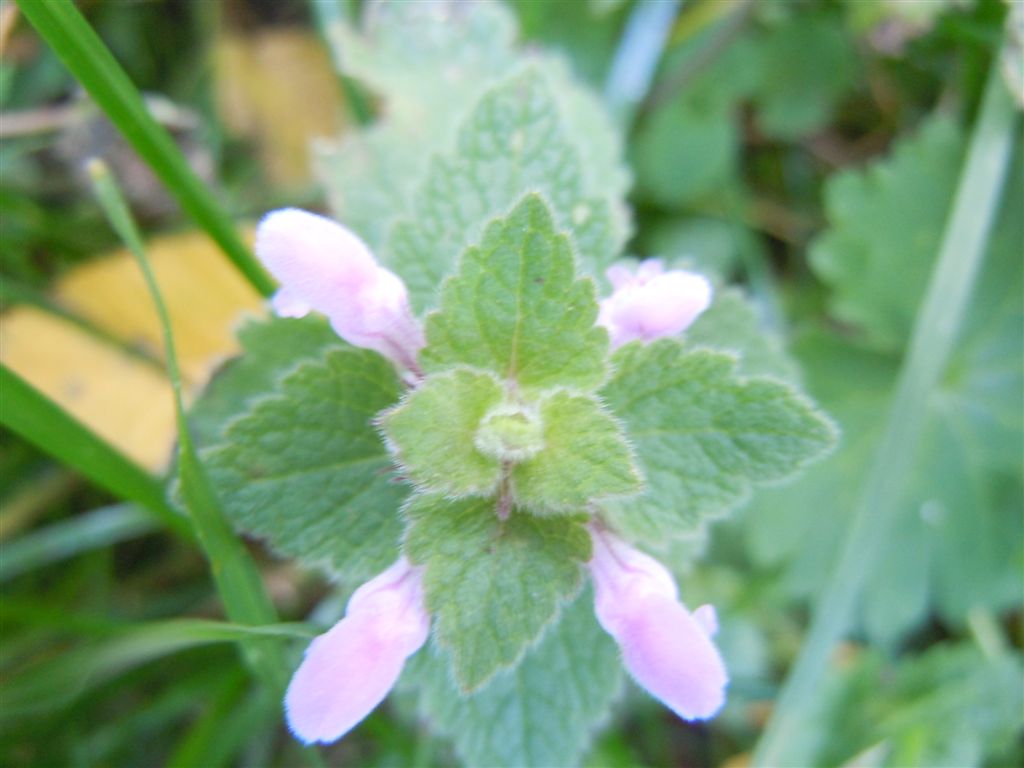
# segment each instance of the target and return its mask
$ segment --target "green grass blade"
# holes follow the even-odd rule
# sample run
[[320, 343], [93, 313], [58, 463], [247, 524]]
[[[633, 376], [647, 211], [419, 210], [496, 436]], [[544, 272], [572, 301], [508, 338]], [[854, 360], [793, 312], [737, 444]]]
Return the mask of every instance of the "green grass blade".
[[5, 681], [3, 710], [0, 719], [4, 720], [43, 710], [50, 710], [64, 706], [90, 688], [148, 662], [188, 649], [218, 643], [250, 643], [255, 639], [309, 637], [311, 633], [306, 625], [284, 624], [254, 627], [202, 619], [172, 619], [118, 629], [116, 635], [79, 647], [26, 669]]
[[173, 510], [166, 500], [165, 490], [159, 481], [89, 430], [8, 368], [0, 364], [0, 423], [25, 439], [79, 472], [88, 479], [119, 497], [137, 503], [152, 513], [169, 529], [184, 536], [191, 536], [192, 532], [187, 520]]
[[[242, 543], [233, 533], [223, 513], [221, 505], [200, 461], [186, 420], [180, 374], [169, 316], [145, 252], [142, 239], [119, 188], [101, 161], [91, 160], [89, 169], [97, 196], [111, 225], [137, 260], [160, 320], [169, 375], [173, 392], [179, 440], [178, 469], [181, 496], [210, 565], [215, 584], [229, 618], [239, 624], [260, 626], [277, 623], [276, 612], [263, 584], [259, 571]], [[291, 672], [280, 643], [269, 637], [253, 638], [240, 644], [249, 667], [275, 695], [283, 692]], [[308, 747], [299, 753], [310, 765], [322, 765], [318, 750]]]
[[947, 364], [971, 294], [973, 284], [984, 258], [988, 236], [998, 208], [1012, 153], [1017, 118], [1012, 99], [1004, 84], [997, 61], [991, 72], [935, 268], [916, 320], [908, 351], [900, 373], [885, 432], [866, 479], [839, 560], [815, 608], [814, 619], [796, 661], [777, 700], [775, 711], [754, 755], [755, 766], [795, 765], [806, 761], [806, 757], [790, 753], [804, 727], [833, 648], [848, 629], [860, 589], [881, 542], [888, 536], [887, 525], [911, 462], [925, 421], [929, 399]]
[[150, 514], [133, 504], [120, 504], [91, 511], [26, 534], [3, 545], [3, 556], [0, 560], [0, 584], [22, 574], [89, 551], [108, 546], [158, 530], [158, 526]]
[[176, 198], [183, 208], [220, 246], [249, 282], [265, 296], [274, 291], [274, 284], [241, 240], [232, 221], [222, 209], [205, 184], [192, 171], [171, 137], [150, 115], [141, 96], [111, 53], [69, 0], [17, 0], [20, 10], [133, 147]]
[[[88, 163], [97, 196], [112, 226], [138, 261], [161, 323], [169, 375], [173, 390], [179, 442], [178, 466], [181, 496], [211, 567], [213, 577], [229, 618], [243, 624], [270, 624], [276, 621], [275, 609], [263, 585], [258, 569], [224, 517], [221, 507], [200, 463], [185, 417], [180, 374], [169, 316], [146, 256], [142, 240], [120, 191], [102, 161], [93, 160]], [[247, 658], [264, 681], [274, 689], [282, 689], [287, 679], [287, 671], [280, 648], [275, 643], [253, 642], [245, 645]]]

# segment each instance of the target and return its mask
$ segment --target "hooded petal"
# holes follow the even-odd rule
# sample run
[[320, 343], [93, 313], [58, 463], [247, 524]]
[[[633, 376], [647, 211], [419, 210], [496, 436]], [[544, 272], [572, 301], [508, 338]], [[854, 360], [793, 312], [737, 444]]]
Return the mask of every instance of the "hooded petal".
[[284, 316], [300, 316], [312, 309], [327, 315], [336, 333], [352, 344], [378, 351], [406, 368], [414, 369], [417, 354], [424, 344], [423, 333], [409, 306], [406, 287], [398, 276], [377, 264], [368, 247], [352, 232], [330, 219], [297, 209], [284, 209], [267, 214], [257, 228], [256, 254], [282, 285], [273, 302], [275, 311]]
[[406, 659], [423, 645], [429, 633], [430, 620], [423, 605], [421, 569], [412, 567], [403, 557], [393, 566], [358, 589], [349, 601], [345, 617], [330, 630], [311, 643], [287, 690], [285, 704], [288, 723], [294, 734], [304, 742], [331, 742], [340, 738], [369, 714], [386, 696], [398, 679]]
[[651, 341], [657, 338], [676, 334], [688, 327], [711, 303], [712, 287], [705, 278], [695, 273], [679, 270], [664, 271], [660, 260], [650, 259], [639, 264], [635, 275], [631, 274], [621, 265], [613, 267], [608, 271], [608, 276], [615, 288], [611, 296], [602, 301], [598, 323], [609, 330], [612, 346], [616, 347], [633, 340]]
[[606, 531], [591, 527], [594, 553], [589, 565], [595, 583], [595, 612], [600, 623], [620, 646], [625, 667], [639, 684], [683, 718], [689, 720], [710, 718], [720, 709], [724, 701], [728, 677], [722, 660], [710, 638], [717, 626], [713, 608], [705, 605], [692, 615], [678, 599], [674, 580], [663, 566]]

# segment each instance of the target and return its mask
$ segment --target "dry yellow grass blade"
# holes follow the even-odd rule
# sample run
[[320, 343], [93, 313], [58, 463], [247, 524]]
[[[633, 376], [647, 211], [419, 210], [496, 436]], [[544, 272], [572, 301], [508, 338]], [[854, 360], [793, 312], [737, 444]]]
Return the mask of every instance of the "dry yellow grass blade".
[[[20, 307], [6, 313], [0, 326], [0, 360], [103, 438], [143, 466], [155, 471], [166, 467], [175, 438], [174, 416], [170, 385], [162, 371], [62, 319], [32, 307]], [[263, 302], [207, 237], [193, 232], [154, 238], [146, 247], [170, 314], [186, 389], [193, 393], [203, 386], [218, 363], [239, 351], [233, 332], [243, 314], [263, 313]], [[73, 271], [54, 287], [54, 299], [62, 306], [129, 345], [162, 355], [161, 327], [137, 266], [128, 251], [120, 250]]]

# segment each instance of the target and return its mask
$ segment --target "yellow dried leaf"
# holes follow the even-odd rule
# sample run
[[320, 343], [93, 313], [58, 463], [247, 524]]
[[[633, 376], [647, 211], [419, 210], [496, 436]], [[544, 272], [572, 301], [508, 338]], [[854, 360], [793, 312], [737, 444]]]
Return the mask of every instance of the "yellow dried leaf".
[[269, 28], [244, 35], [224, 34], [216, 41], [213, 52], [218, 106], [222, 119], [233, 131], [254, 141], [262, 163], [272, 181], [285, 185], [303, 184], [311, 180], [309, 145], [311, 138], [336, 135], [341, 128], [343, 109], [338, 82], [328, 55], [316, 37], [303, 31]]
[[[32, 307], [19, 307], [5, 314], [0, 325], [0, 360], [74, 417], [144, 467], [157, 471], [166, 467], [176, 437], [170, 383], [161, 368], [98, 338], [72, 323]], [[147, 244], [147, 251], [169, 312], [187, 397], [203, 386], [218, 363], [240, 351], [233, 332], [243, 315], [264, 313], [263, 301], [206, 236], [192, 232], [155, 238]], [[159, 320], [133, 255], [122, 249], [82, 266], [60, 280], [53, 290], [56, 303], [130, 346], [162, 358], [163, 346]]]
[[173, 403], [169, 381], [156, 366], [129, 355], [65, 320], [33, 307], [20, 307], [6, 313], [0, 326], [0, 356], [6, 365], [102, 438], [146, 468], [156, 471], [167, 465], [175, 434]]

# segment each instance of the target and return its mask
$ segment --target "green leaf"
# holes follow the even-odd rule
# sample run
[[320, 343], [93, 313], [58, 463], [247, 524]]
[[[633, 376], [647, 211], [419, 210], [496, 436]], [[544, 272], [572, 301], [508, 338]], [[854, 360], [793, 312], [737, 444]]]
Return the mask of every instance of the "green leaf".
[[319, 359], [328, 348], [346, 346], [322, 316], [310, 315], [301, 319], [272, 317], [265, 320], [248, 322], [237, 332], [243, 354], [226, 363], [215, 375], [199, 398], [190, 409], [188, 418], [199, 446], [211, 445], [222, 440], [224, 429], [231, 420], [245, 413], [254, 398], [276, 394], [281, 379], [305, 361]]
[[884, 743], [882, 766], [948, 766], [1012, 765], [1011, 750], [1019, 735], [1020, 713], [1024, 705], [1024, 688], [1019, 684], [1024, 671], [1018, 654], [987, 658], [974, 646], [962, 644], [935, 646], [922, 655], [892, 664], [877, 652], [863, 654], [832, 687], [824, 706], [822, 729], [840, 738], [828, 739], [814, 763], [825, 765], [846, 764], [851, 757], [872, 744]]
[[[656, 91], [658, 98], [652, 102], [653, 109], [640, 120], [631, 149], [632, 166], [636, 169], [638, 195], [670, 209], [687, 207], [727, 188], [737, 179], [740, 155], [740, 137], [738, 115], [740, 101], [752, 91], [761, 63], [756, 48], [749, 40], [740, 38], [708, 61], [707, 53], [727, 22], [723, 20], [680, 46], [668, 56], [662, 69], [666, 74]], [[687, 73], [685, 78], [675, 73]]]
[[517, 502], [536, 514], [581, 511], [588, 502], [603, 498], [633, 494], [641, 489], [641, 479], [621, 429], [595, 398], [559, 391], [542, 402], [540, 410], [544, 433], [544, 448], [536, 456], [515, 466], [512, 470], [513, 495]]
[[[328, 32], [337, 63], [345, 74], [359, 79], [379, 94], [386, 107], [375, 123], [365, 131], [347, 132], [337, 143], [318, 142], [316, 168], [329, 196], [334, 213], [384, 256], [388, 232], [396, 220], [420, 215], [431, 209], [432, 201], [416, 197], [433, 154], [450, 152], [459, 126], [487, 91], [527, 64], [541, 74], [559, 108], [562, 127], [571, 140], [561, 142], [566, 161], [577, 165], [589, 197], [601, 198], [609, 204], [610, 224], [616, 251], [629, 235], [629, 214], [623, 202], [631, 177], [622, 162], [621, 137], [597, 96], [577, 84], [562, 58], [534, 50], [515, 50], [516, 27], [510, 11], [498, 3], [441, 3], [375, 2], [361, 32], [338, 24]], [[413, 295], [419, 306], [431, 299], [439, 278], [417, 287]], [[443, 254], [445, 261], [437, 276], [442, 276], [471, 237]], [[485, 218], [502, 213], [527, 187], [510, 190], [511, 197]], [[507, 158], [487, 156], [500, 163]]]
[[735, 359], [728, 355], [707, 350], [686, 352], [677, 340], [661, 340], [647, 346], [633, 342], [622, 347], [613, 358], [616, 372], [602, 393], [614, 413], [625, 422], [647, 482], [646, 492], [634, 500], [607, 503], [606, 510], [613, 525], [654, 545], [696, 528], [705, 517], [723, 514], [748, 498], [753, 484], [782, 480], [830, 449], [836, 440], [835, 428], [812, 404], [785, 384], [772, 379], [742, 378], [735, 374]]
[[304, 363], [281, 383], [279, 396], [257, 400], [248, 413], [228, 427], [225, 442], [205, 452], [204, 459], [228, 514], [237, 527], [267, 539], [276, 550], [308, 562], [321, 563], [356, 581], [374, 575], [395, 559], [401, 530], [398, 511], [406, 491], [390, 479], [391, 460], [372, 423], [378, 412], [397, 401], [400, 386], [392, 364], [372, 351], [343, 348], [330, 351], [320, 361]]
[[827, 123], [840, 101], [853, 86], [856, 74], [857, 52], [839, 14], [829, 10], [809, 12], [798, 12], [767, 30], [757, 43], [762, 63], [758, 70], [759, 78], [752, 100], [758, 109], [759, 125], [766, 135], [782, 139], [795, 139], [819, 129]]
[[503, 668], [515, 665], [546, 627], [557, 618], [562, 604], [576, 594], [582, 581], [582, 565], [590, 557], [590, 539], [580, 519], [556, 518], [542, 519], [514, 510], [502, 521], [493, 499], [448, 500], [439, 496], [415, 496], [405, 510], [410, 523], [404, 543], [406, 554], [414, 563], [425, 565], [424, 584], [427, 608], [434, 617], [436, 642], [450, 651], [455, 680], [464, 692], [478, 688]]
[[376, 2], [361, 32], [340, 24], [329, 31], [328, 38], [343, 74], [360, 80], [381, 96], [386, 106], [382, 117], [367, 130], [346, 133], [337, 143], [318, 143], [316, 169], [329, 197], [334, 214], [360, 235], [376, 252], [382, 250], [393, 222], [409, 213], [415, 189], [426, 171], [431, 154], [449, 147], [458, 123], [485, 89], [512, 70], [517, 61], [514, 54], [515, 29], [507, 10], [497, 4], [480, 3], [443, 10], [436, 4], [397, 2]]
[[780, 338], [762, 328], [756, 308], [740, 290], [734, 288], [716, 289], [712, 305], [685, 331], [685, 339], [688, 347], [702, 347], [734, 353], [737, 357], [737, 373], [744, 376], [759, 375], [773, 376], [788, 382], [798, 382], [799, 370], [783, 348]]
[[[1008, 181], [1000, 216], [961, 337], [944, 378], [929, 398], [929, 413], [913, 468], [908, 472], [891, 533], [870, 572], [860, 600], [860, 624], [874, 642], [896, 643], [934, 610], [952, 625], [963, 625], [970, 610], [980, 607], [999, 612], [1019, 601], [1019, 573], [1024, 546], [1020, 457], [1024, 451], [1020, 414], [1024, 401], [1024, 270], [1018, 251], [1024, 232], [1024, 220], [1019, 215], [1023, 187], [1018, 173]], [[842, 425], [843, 447], [813, 472], [793, 484], [760, 492], [745, 517], [747, 547], [762, 566], [774, 568], [785, 562], [789, 593], [802, 598], [816, 594], [835, 561], [839, 533], [847, 527], [848, 506], [836, 501], [854, 497], [880, 438], [885, 414], [877, 404], [891, 392], [896, 373], [896, 358], [859, 347], [845, 335], [823, 332], [798, 338], [793, 348], [807, 376], [808, 389]], [[932, 227], [941, 228], [941, 214], [936, 210]]]
[[570, 232], [582, 265], [595, 270], [610, 262], [617, 254], [625, 232], [616, 232], [608, 198], [587, 189], [584, 171], [572, 135], [568, 134], [552, 91], [539, 70], [530, 69], [488, 92], [478, 103], [459, 131], [454, 154], [433, 159], [410, 218], [398, 223], [392, 231], [386, 251], [387, 259], [405, 280], [415, 307], [429, 307], [435, 299], [437, 288], [464, 249], [481, 238], [485, 226], [493, 218], [504, 215], [530, 191], [545, 196], [558, 229]]
[[506, 218], [490, 222], [479, 245], [468, 248], [462, 256], [457, 275], [444, 284], [440, 310], [428, 316], [426, 326], [428, 345], [420, 357], [425, 370], [436, 371], [463, 364], [494, 371], [499, 377], [527, 388], [567, 386], [593, 390], [605, 376], [606, 332], [594, 326], [598, 309], [593, 281], [576, 277], [569, 238], [557, 231], [548, 207], [538, 194], [525, 196]]
[[242, 643], [270, 638], [310, 638], [308, 626], [293, 624], [272, 624], [257, 626], [201, 619], [179, 618], [125, 626], [100, 642], [86, 644], [52, 658], [45, 658], [5, 682], [5, 702], [2, 718], [6, 720], [66, 705], [85, 691], [142, 664], [184, 650], [214, 643], [231, 642]]
[[595, 729], [605, 720], [623, 682], [623, 671], [617, 646], [599, 626], [593, 614], [593, 596], [588, 588], [571, 604], [566, 606], [559, 621], [549, 628], [536, 646], [528, 650], [517, 667], [499, 672], [485, 687], [467, 696], [461, 692], [451, 678], [448, 657], [433, 644], [408, 662], [404, 681], [418, 687], [418, 710], [433, 727], [452, 738], [457, 754], [466, 765], [495, 766], [566, 766], [577, 765]]
[[861, 328], [871, 342], [889, 348], [899, 348], [908, 338], [938, 248], [964, 156], [964, 141], [956, 125], [943, 116], [931, 117], [914, 136], [898, 142], [892, 156], [863, 170], [849, 170], [832, 176], [826, 187], [826, 208], [831, 227], [811, 245], [811, 263], [817, 273], [834, 291], [829, 305], [836, 318]]
[[457, 369], [447, 373], [428, 377], [420, 387], [413, 391], [396, 407], [382, 416], [382, 425], [399, 462], [410, 480], [421, 489], [456, 496], [469, 494], [486, 495], [495, 491], [501, 476], [501, 465], [496, 459], [482, 454], [476, 447], [476, 436], [482, 420], [489, 410], [502, 400], [504, 388], [491, 374], [465, 369]]

